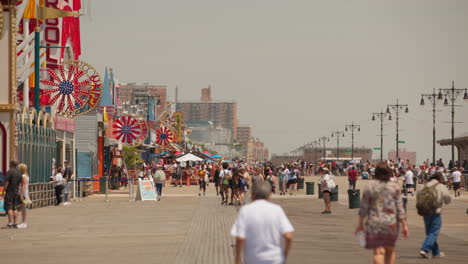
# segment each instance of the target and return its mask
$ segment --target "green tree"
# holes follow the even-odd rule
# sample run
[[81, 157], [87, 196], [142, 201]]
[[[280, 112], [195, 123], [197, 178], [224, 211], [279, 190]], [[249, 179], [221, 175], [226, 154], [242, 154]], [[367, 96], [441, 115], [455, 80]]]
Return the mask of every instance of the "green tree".
[[144, 161], [141, 159], [139, 154], [137, 154], [141, 151], [136, 147], [132, 146], [124, 146], [123, 149], [123, 155], [125, 163], [127, 168], [131, 170], [132, 169], [138, 169], [135, 167], [139, 164], [142, 164]]

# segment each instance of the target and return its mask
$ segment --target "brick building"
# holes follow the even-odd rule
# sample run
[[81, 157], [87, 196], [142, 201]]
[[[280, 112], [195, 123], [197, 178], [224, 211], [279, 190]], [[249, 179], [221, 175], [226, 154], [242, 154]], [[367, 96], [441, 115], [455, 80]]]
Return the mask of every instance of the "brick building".
[[148, 103], [148, 95], [154, 98], [154, 100], [159, 99], [160, 104], [156, 107], [157, 113], [162, 113], [166, 101], [167, 95], [167, 86], [146, 84], [129, 83], [117, 85], [116, 87], [116, 91], [117, 105], [125, 108], [131, 112], [131, 106], [138, 105], [140, 109], [144, 110], [147, 109]]
[[[399, 154], [400, 159], [406, 162], [408, 160], [409, 160], [411, 164], [416, 164], [416, 152], [412, 152], [408, 151], [405, 149], [400, 149]], [[388, 152], [388, 159], [391, 160], [395, 161], [397, 160], [396, 155], [396, 151], [393, 150]]]
[[237, 129], [237, 142], [239, 142], [241, 144], [245, 145], [251, 140], [252, 140], [253, 135], [252, 130], [252, 126], [248, 125], [246, 126], [238, 126]]
[[194, 102], [178, 102], [176, 106], [176, 111], [184, 113], [184, 121], [212, 121], [215, 126], [219, 126], [230, 130], [232, 134], [232, 141], [236, 139], [237, 133], [237, 103], [233, 102], [219, 102], [207, 101], [211, 99], [211, 88], [203, 88], [202, 91], [202, 98], [206, 101]]
[[211, 87], [207, 87], [209, 88], [202, 88], [201, 91], [201, 102], [210, 102], [212, 101], [211, 92]]

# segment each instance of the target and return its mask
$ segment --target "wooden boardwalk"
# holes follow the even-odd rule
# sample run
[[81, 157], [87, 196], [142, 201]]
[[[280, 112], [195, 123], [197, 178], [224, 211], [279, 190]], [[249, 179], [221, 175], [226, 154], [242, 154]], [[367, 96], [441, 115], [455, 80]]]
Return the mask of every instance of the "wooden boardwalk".
[[[160, 202], [129, 202], [125, 195], [112, 195], [109, 202], [104, 202], [102, 195], [86, 198], [69, 206], [51, 207], [30, 210], [29, 227], [25, 230], [0, 230], [0, 260], [4, 263], [32, 263], [36, 264], [65, 263], [178, 263], [189, 264], [193, 263], [212, 264], [233, 263], [233, 238], [228, 234], [235, 219], [238, 207], [220, 205], [220, 200], [211, 189], [206, 197], [197, 197], [195, 188], [166, 189], [167, 196]], [[333, 215], [320, 215], [323, 208], [322, 201], [313, 196], [298, 195], [281, 197], [275, 196], [272, 201], [283, 206], [295, 229], [292, 251], [288, 263], [371, 263], [371, 252], [360, 248], [357, 243], [353, 234], [357, 219], [357, 209], [348, 209], [346, 197], [340, 195], [340, 201], [332, 204]], [[465, 211], [468, 206], [468, 199], [464, 197], [457, 200], [444, 211], [442, 233], [439, 240], [443, 251], [447, 254], [447, 258], [436, 261], [419, 259], [418, 254], [424, 235], [421, 217], [417, 216], [413, 206], [409, 206], [409, 218], [411, 237], [407, 240], [400, 240], [397, 245], [398, 255], [397, 263], [466, 263], [468, 256], [468, 216]], [[6, 223], [6, 218], [0, 218], [1, 222]]]

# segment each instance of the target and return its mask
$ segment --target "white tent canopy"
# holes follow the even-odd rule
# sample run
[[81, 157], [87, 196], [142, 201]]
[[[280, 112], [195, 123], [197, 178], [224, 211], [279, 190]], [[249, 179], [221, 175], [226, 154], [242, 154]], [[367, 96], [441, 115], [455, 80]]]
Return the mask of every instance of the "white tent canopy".
[[176, 159], [178, 162], [195, 161], [203, 161], [203, 159], [196, 156], [190, 153], [188, 154], [187, 154], [183, 156]]

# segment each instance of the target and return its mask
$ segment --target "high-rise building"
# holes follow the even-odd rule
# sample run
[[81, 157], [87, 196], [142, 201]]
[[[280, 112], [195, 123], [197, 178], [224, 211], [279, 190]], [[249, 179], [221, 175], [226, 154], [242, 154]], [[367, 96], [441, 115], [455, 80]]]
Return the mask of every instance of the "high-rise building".
[[209, 88], [202, 88], [201, 91], [201, 101], [204, 102], [210, 102], [212, 101], [211, 94], [211, 87], [207, 87]]
[[145, 83], [143, 84], [131, 83], [119, 84], [121, 85], [116, 86], [117, 104], [123, 107], [131, 112], [131, 106], [135, 106], [138, 105], [140, 109], [144, 110], [147, 109], [148, 103], [148, 96], [152, 97], [156, 103], [159, 98], [159, 104], [156, 109], [158, 114], [163, 111], [167, 96], [167, 86], [161, 85], [153, 85]]
[[239, 142], [241, 144], [246, 145], [248, 141], [250, 141], [251, 140], [253, 135], [252, 132], [252, 126], [250, 125], [246, 125], [248, 126], [238, 126], [237, 129], [237, 142]]
[[[233, 102], [221, 102], [204, 101], [200, 102], [178, 102], [176, 106], [176, 111], [184, 113], [184, 121], [212, 121], [214, 125], [228, 129], [231, 131], [232, 137], [231, 141], [237, 139], [237, 103]], [[204, 89], [210, 89], [209, 87]]]

